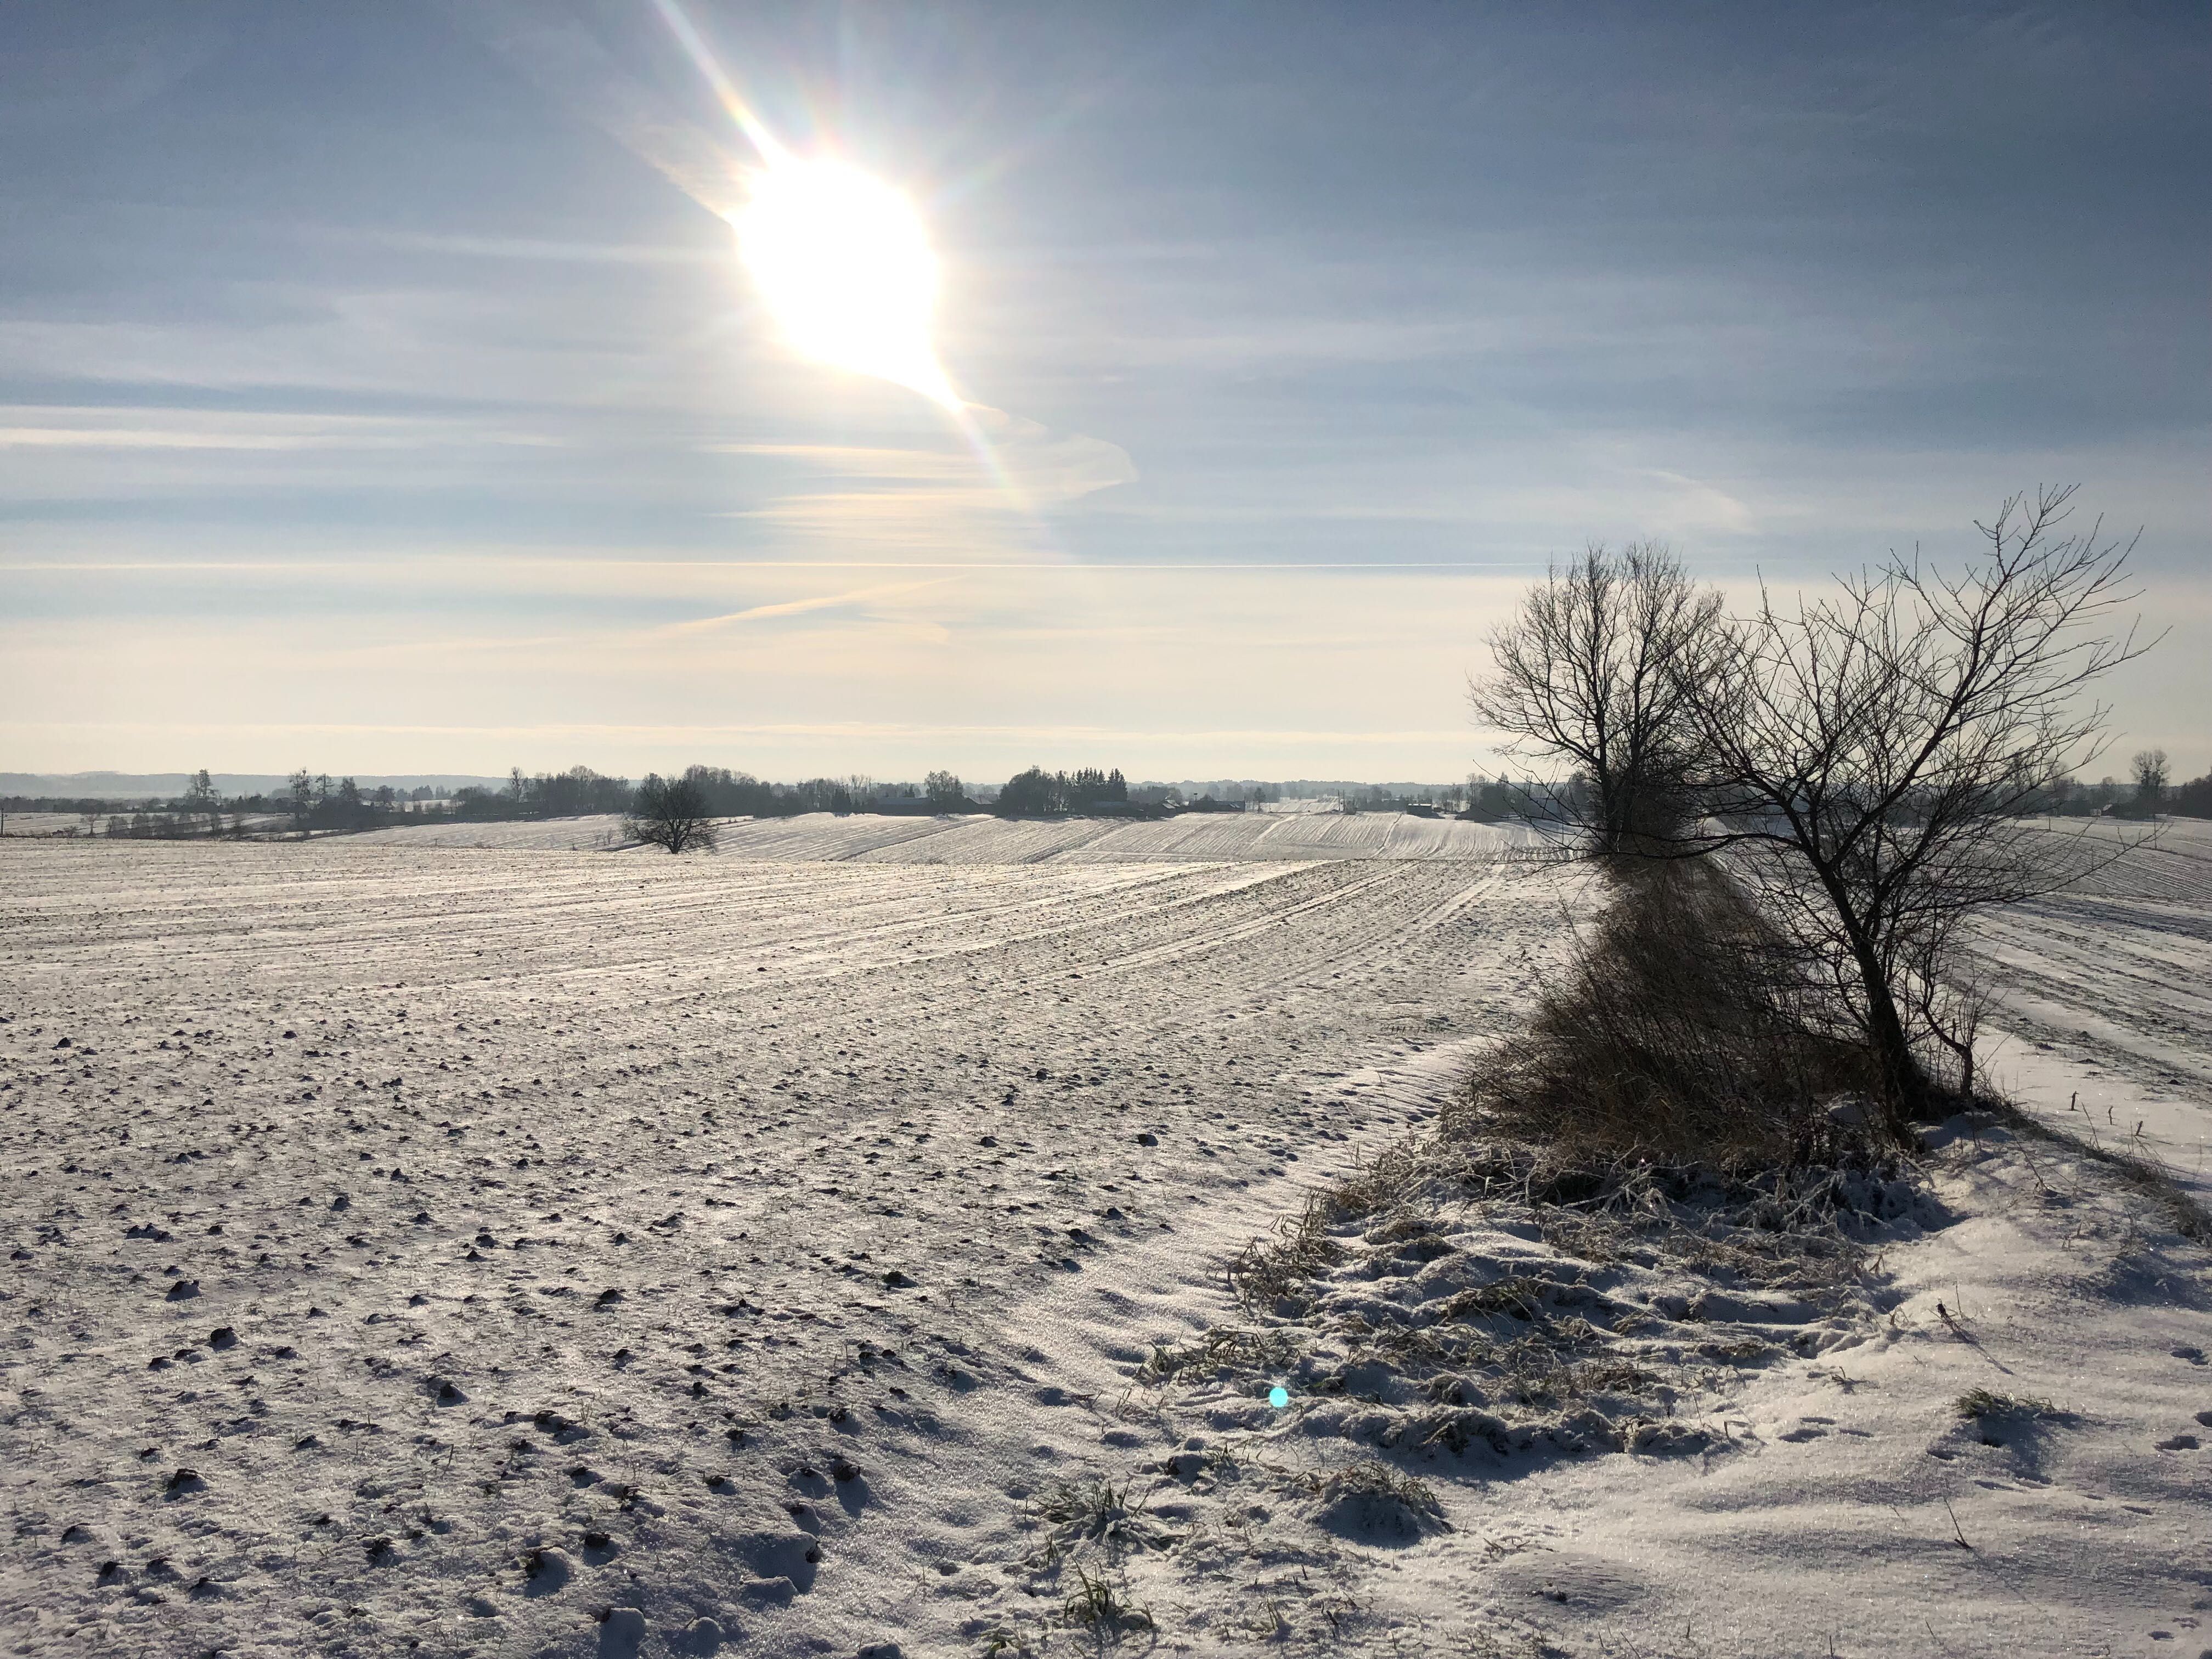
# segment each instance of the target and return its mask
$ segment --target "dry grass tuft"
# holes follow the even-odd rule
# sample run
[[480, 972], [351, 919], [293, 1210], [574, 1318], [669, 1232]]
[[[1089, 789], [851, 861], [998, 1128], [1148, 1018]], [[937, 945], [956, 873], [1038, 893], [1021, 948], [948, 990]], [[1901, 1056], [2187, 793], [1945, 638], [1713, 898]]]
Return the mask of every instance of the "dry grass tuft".
[[1320, 1490], [1324, 1497], [1361, 1496], [1384, 1498], [1401, 1503], [1407, 1509], [1431, 1517], [1442, 1517], [1443, 1509], [1433, 1489], [1418, 1478], [1401, 1472], [1378, 1460], [1367, 1460], [1333, 1473], [1321, 1480]]
[[1953, 1405], [1960, 1418], [1984, 1420], [1996, 1419], [2046, 1419], [2062, 1415], [2049, 1399], [2015, 1397], [1996, 1394], [1984, 1388], [1976, 1388], [1959, 1396]]
[[1384, 1147], [1332, 1190], [1331, 1203], [1337, 1216], [1345, 1218], [1357, 1218], [1395, 1209], [1419, 1190], [1433, 1171], [1421, 1137], [1410, 1137]]
[[1241, 1302], [1254, 1310], [1273, 1310], [1286, 1298], [1296, 1301], [1313, 1279], [1340, 1259], [1340, 1248], [1328, 1231], [1338, 1211], [1332, 1195], [1313, 1194], [1298, 1217], [1285, 1218], [1268, 1237], [1249, 1242], [1228, 1271], [1231, 1287]]
[[1101, 1476], [1094, 1480], [1054, 1483], [1040, 1494], [1036, 1507], [1038, 1517], [1076, 1537], [1103, 1538], [1136, 1512], [1130, 1507], [1128, 1483], [1118, 1486]]
[[1377, 1460], [1367, 1460], [1335, 1471], [1324, 1477], [1308, 1477], [1307, 1485], [1319, 1496], [1323, 1522], [1374, 1541], [1412, 1542], [1425, 1533], [1450, 1529], [1437, 1493], [1427, 1483]]
[[1291, 1363], [1297, 1346], [1282, 1333], [1214, 1328], [1190, 1345], [1157, 1344], [1138, 1373], [1139, 1381], [1151, 1385], [1165, 1382], [1194, 1368], [1213, 1374], [1274, 1370]]
[[1150, 1612], [1121, 1601], [1121, 1591], [1109, 1579], [1079, 1566], [1077, 1570], [1078, 1589], [1063, 1607], [1062, 1616], [1066, 1625], [1085, 1628], [1102, 1639], [1117, 1641], [1127, 1631], [1157, 1629]]

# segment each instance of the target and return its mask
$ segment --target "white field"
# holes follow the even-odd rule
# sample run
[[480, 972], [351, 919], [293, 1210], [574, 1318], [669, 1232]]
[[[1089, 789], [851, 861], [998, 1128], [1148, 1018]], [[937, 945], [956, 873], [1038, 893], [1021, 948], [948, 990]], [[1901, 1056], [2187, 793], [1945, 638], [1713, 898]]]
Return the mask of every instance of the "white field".
[[[0, 823], [0, 836], [9, 837], [40, 837], [76, 835], [83, 833], [83, 815], [73, 813], [9, 811], [5, 816], [4, 823]], [[103, 826], [107, 815], [98, 815], [97, 822]]]
[[[1350, 859], [1490, 858], [1505, 848], [1533, 845], [1535, 838], [1525, 829], [1389, 813], [1254, 813], [1188, 814], [1156, 822], [1091, 818], [1007, 820], [988, 816], [918, 817], [816, 813], [785, 818], [725, 820], [718, 826], [718, 854], [742, 859], [942, 864], [1016, 864], [1059, 862], [1310, 861]], [[438, 824], [375, 831], [358, 838], [363, 842], [507, 849], [613, 848], [623, 843], [619, 814], [510, 823]]]
[[[1980, 954], [1993, 1000], [1995, 1072], [2012, 1095], [2087, 1136], [2156, 1158], [2208, 1203], [2212, 1203], [2212, 1122], [2203, 1109], [2212, 1096], [2212, 821], [2172, 819], [2160, 826], [2156, 837], [2071, 892], [2017, 908], [1982, 929]], [[2142, 834], [2133, 826], [2098, 823], [2088, 833], [2107, 841]]]
[[[2205, 1256], [2083, 1158], [1947, 1135], [1866, 1281], [1833, 1306], [1713, 1291], [1700, 1326], [1659, 1270], [1579, 1258], [1510, 1206], [1439, 1215], [1449, 1252], [1399, 1270], [1352, 1249], [1327, 1305], [1367, 1325], [1510, 1270], [1573, 1276], [1630, 1310], [1616, 1328], [1665, 1383], [1676, 1455], [1571, 1449], [1571, 1418], [1458, 1454], [1404, 1441], [1382, 1454], [1436, 1488], [1450, 1529], [1392, 1538], [1345, 1527], [1310, 1491], [1417, 1405], [1304, 1395], [1278, 1413], [1242, 1380], [1143, 1385], [1153, 1346], [1242, 1323], [1224, 1268], [1316, 1187], [1425, 1120], [1487, 1038], [1510, 1028], [1584, 900], [1573, 879], [1520, 865], [1502, 834], [1414, 819], [1224, 817], [1159, 825], [824, 818], [729, 827], [719, 858], [440, 846], [458, 826], [305, 843], [0, 843], [0, 1211], [9, 1239], [0, 1484], [12, 1524], [0, 1603], [12, 1653], [633, 1654], [963, 1654], [1089, 1649], [1062, 1609], [1094, 1568], [1157, 1621], [1129, 1651], [1711, 1655], [2195, 1654], [2210, 1649], [2212, 1299]], [[2119, 1121], [2155, 1097], [2184, 1139], [2212, 1104], [2204, 989], [2208, 907], [2183, 865], [2151, 896], [2053, 901], [1992, 935], [2038, 1006], [2043, 1062], [2094, 1068]], [[1042, 1515], [1057, 1481], [1127, 1482], [1127, 1539], [1087, 1539]], [[2053, 1400], [2071, 1415], [1987, 1445], [1949, 1403], [1971, 1387]], [[1352, 841], [1320, 861], [1268, 836], [1335, 825]], [[1722, 1334], [1768, 1357], [1716, 1365], [1699, 1344]], [[1200, 837], [1249, 836], [1226, 862]]]

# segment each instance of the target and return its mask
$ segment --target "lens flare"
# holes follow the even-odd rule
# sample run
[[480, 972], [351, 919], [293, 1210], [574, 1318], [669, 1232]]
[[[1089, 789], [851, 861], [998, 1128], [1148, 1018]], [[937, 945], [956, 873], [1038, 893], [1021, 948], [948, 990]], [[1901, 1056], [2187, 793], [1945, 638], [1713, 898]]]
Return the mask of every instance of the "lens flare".
[[741, 256], [769, 311], [794, 349], [823, 364], [904, 385], [951, 410], [962, 407], [934, 354], [929, 331], [938, 283], [938, 265], [917, 211], [900, 191], [839, 160], [778, 155], [754, 179], [749, 201], [732, 216]]

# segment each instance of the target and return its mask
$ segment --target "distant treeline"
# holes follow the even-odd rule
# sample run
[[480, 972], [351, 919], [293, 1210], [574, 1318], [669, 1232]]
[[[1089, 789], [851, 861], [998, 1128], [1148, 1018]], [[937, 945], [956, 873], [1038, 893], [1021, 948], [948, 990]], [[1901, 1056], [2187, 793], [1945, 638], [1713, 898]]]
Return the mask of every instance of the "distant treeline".
[[[931, 772], [921, 785], [878, 782], [859, 775], [844, 780], [817, 778], [793, 784], [769, 783], [727, 769], [692, 766], [681, 779], [698, 791], [709, 813], [718, 817], [778, 817], [818, 811], [972, 812], [984, 810], [956, 775], [942, 770]], [[1127, 805], [1130, 793], [1122, 772], [1091, 769], [1048, 773], [1033, 765], [996, 790], [990, 809], [1003, 816], [1031, 816], [1073, 812]]]
[[[163, 802], [20, 796], [0, 798], [0, 813], [70, 814], [82, 821], [64, 834], [163, 838], [347, 831], [441, 821], [484, 822], [629, 812], [637, 793], [630, 781], [578, 765], [562, 772], [527, 775], [515, 769], [505, 787], [465, 787], [442, 797], [428, 787], [362, 789], [352, 778], [297, 771], [285, 791], [221, 797], [201, 770], [183, 793]], [[1010, 817], [1097, 813], [1135, 816], [1249, 810], [1279, 799], [1279, 786], [1217, 784], [1193, 799], [1169, 785], [1130, 786], [1120, 769], [1051, 771], [1032, 765], [996, 788], [970, 789], [950, 771], [933, 771], [921, 783], [879, 781], [860, 775], [772, 783], [728, 768], [694, 765], [683, 773], [713, 817], [781, 817], [813, 812], [970, 813], [989, 811]], [[1402, 811], [1492, 823], [1548, 812], [1586, 785], [1576, 779], [1559, 786], [1473, 777], [1464, 785], [1411, 790], [1376, 786], [1347, 786], [1337, 798], [1345, 811]], [[2034, 795], [2028, 809], [2036, 815], [2147, 818], [2161, 813], [2212, 819], [2212, 774], [2176, 785], [2165, 782], [2162, 753], [2147, 751], [2132, 781], [2059, 780]]]
[[[2148, 751], [2138, 759], [2138, 773], [2148, 773], [2126, 783], [2109, 777], [2092, 785], [2062, 778], [2046, 787], [2037, 802], [2038, 811], [2056, 816], [2082, 817], [2108, 816], [2141, 820], [2162, 814], [2212, 819], [2212, 773], [2178, 785], [2166, 784], [2163, 774], [2164, 756], [2158, 751]], [[2141, 764], [2154, 758], [2157, 764], [2148, 767]]]
[[791, 784], [765, 782], [749, 774], [724, 768], [695, 765], [685, 769], [682, 781], [698, 789], [709, 815], [716, 817], [787, 817], [821, 811], [841, 813], [870, 810], [878, 799], [920, 803], [928, 798], [911, 784], [879, 785], [859, 775], [842, 780], [818, 777]]

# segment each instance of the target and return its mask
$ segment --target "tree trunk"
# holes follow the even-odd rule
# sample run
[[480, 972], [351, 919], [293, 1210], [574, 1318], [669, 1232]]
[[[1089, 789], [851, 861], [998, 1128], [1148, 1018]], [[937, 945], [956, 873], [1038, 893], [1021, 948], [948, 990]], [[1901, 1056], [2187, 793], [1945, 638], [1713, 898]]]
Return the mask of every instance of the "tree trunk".
[[1865, 994], [1868, 1036], [1877, 1063], [1886, 1128], [1900, 1145], [1910, 1145], [1914, 1137], [1913, 1121], [1924, 1114], [1930, 1103], [1929, 1080], [1912, 1051], [1893, 992], [1875, 951], [1854, 933], [1850, 944]]

